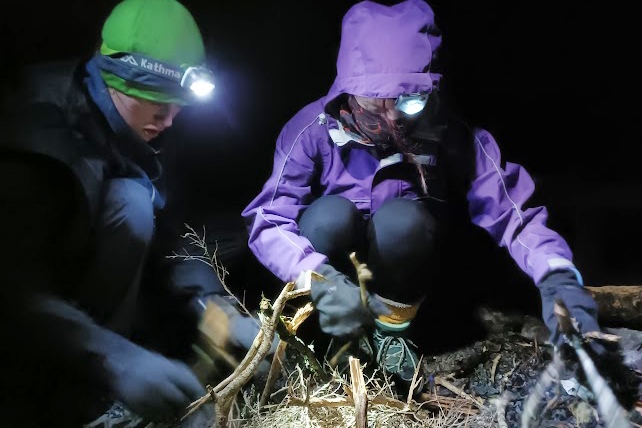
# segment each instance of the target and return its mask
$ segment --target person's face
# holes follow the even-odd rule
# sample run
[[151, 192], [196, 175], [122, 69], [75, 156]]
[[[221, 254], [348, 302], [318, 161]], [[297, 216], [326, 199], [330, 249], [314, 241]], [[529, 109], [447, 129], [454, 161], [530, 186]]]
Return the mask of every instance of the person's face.
[[160, 103], [129, 96], [110, 87], [109, 92], [116, 108], [125, 121], [137, 135], [147, 142], [156, 137], [167, 128], [171, 127], [174, 119], [181, 110], [181, 106], [177, 104], [167, 103]]
[[401, 118], [403, 114], [399, 110], [395, 109], [395, 105], [396, 99], [392, 98], [370, 98], [355, 95], [355, 99], [360, 106], [370, 113], [377, 114], [383, 117], [386, 121], [393, 122]]

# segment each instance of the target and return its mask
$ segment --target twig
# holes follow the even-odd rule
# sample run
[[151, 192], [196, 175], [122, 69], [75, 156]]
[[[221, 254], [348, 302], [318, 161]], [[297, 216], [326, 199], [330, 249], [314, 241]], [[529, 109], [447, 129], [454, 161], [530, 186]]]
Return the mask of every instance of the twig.
[[[270, 392], [274, 385], [277, 379], [282, 366], [281, 359], [285, 356], [285, 352], [288, 342], [281, 340], [278, 345], [272, 361], [269, 373], [259, 402], [259, 407], [264, 406], [268, 401], [270, 396]], [[297, 311], [290, 321], [283, 321], [287, 329], [291, 334], [295, 335], [300, 325], [310, 316], [313, 311], [313, 305], [309, 302], [303, 307], [298, 309]], [[292, 292], [288, 293], [289, 298]]]
[[292, 300], [300, 297], [309, 295], [312, 291], [308, 288], [303, 288], [305, 289], [292, 290], [294, 291], [289, 292], [287, 296], [287, 300]]
[[[366, 282], [374, 277], [373, 276], [372, 272], [368, 269], [366, 264], [360, 263], [356, 257], [356, 253], [352, 252], [349, 256], [352, 263], [356, 270], [360, 291], [361, 304], [366, 308], [368, 308], [368, 300]], [[349, 349], [352, 344], [352, 340], [345, 343], [329, 361], [330, 368], [336, 367], [341, 356]]]
[[193, 413], [197, 411], [200, 407], [208, 402], [216, 399], [216, 395], [213, 389], [209, 384], [206, 387], [208, 394], [194, 401], [188, 405], [188, 412], [180, 419], [183, 420], [189, 417]]
[[[473, 409], [471, 406], [471, 401], [466, 399], [455, 397], [440, 396], [433, 393], [421, 393], [418, 400], [420, 403], [430, 405], [435, 402], [431, 407], [440, 409], [445, 408], [449, 409], [452, 408], [457, 408], [465, 414], [470, 415], [475, 415], [479, 413], [477, 406]], [[462, 410], [464, 404], [467, 405], [466, 410]]]
[[416, 388], [421, 382], [423, 377], [422, 377], [418, 379], [419, 372], [421, 371], [423, 356], [424, 355], [421, 355], [413, 376], [408, 393], [406, 402], [409, 406], [411, 402]]
[[506, 407], [509, 402], [514, 398], [513, 393], [508, 391], [504, 391], [494, 402], [496, 407], [498, 428], [509, 428], [506, 420]]
[[609, 342], [617, 342], [621, 340], [621, 336], [599, 332], [597, 331], [590, 331], [592, 332], [588, 332], [584, 333], [584, 337], [592, 339], [598, 339], [603, 340]]
[[177, 254], [175, 251], [172, 255], [166, 256], [166, 258], [173, 259], [179, 258], [185, 261], [190, 260], [198, 261], [206, 264], [214, 270], [228, 296], [232, 296], [243, 312], [252, 317], [251, 312], [247, 309], [242, 301], [238, 299], [234, 293], [229, 289], [225, 282], [225, 279], [228, 273], [223, 264], [217, 259], [218, 242], [212, 254], [210, 254], [206, 238], [205, 227], [203, 227], [202, 237], [197, 233], [194, 228], [187, 224], [184, 226], [189, 230], [180, 237], [188, 239], [189, 243], [202, 251], [203, 255], [194, 256], [190, 252], [183, 248], [184, 254]]
[[281, 360], [285, 355], [285, 351], [287, 347], [287, 342], [279, 341], [276, 351], [273, 358], [266, 382], [259, 401], [259, 408], [266, 405], [270, 397], [270, 392], [274, 385], [276, 381], [281, 370], [282, 364]]
[[349, 349], [352, 344], [352, 341], [349, 341], [344, 344], [341, 347], [329, 361], [328, 364], [331, 368], [335, 368], [338, 364], [339, 358]]
[[271, 312], [271, 316], [265, 319], [249, 351], [239, 365], [231, 375], [214, 388], [208, 388], [209, 394], [196, 401], [188, 406], [188, 412], [182, 419], [186, 417], [198, 408], [209, 401], [214, 401], [218, 426], [226, 427], [231, 405], [234, 398], [242, 386], [252, 377], [260, 363], [270, 351], [276, 328], [280, 320], [281, 313], [287, 301], [287, 295], [295, 286], [294, 281], [286, 284], [270, 309], [269, 301], [264, 298], [260, 305], [262, 310]]
[[441, 385], [449, 390], [463, 398], [470, 400], [476, 404], [480, 408], [484, 408], [483, 400], [477, 397], [474, 397], [454, 385], [443, 378], [439, 376], [435, 376], [434, 379], [435, 384]]
[[493, 363], [491, 369], [490, 376], [490, 380], [493, 385], [495, 382], [496, 369], [501, 358], [501, 353], [498, 353], [493, 359]]
[[371, 280], [373, 276], [372, 272], [368, 269], [366, 264], [361, 263], [357, 260], [355, 252], [352, 252], [349, 256], [356, 270], [360, 289], [361, 297], [361, 301], [364, 307], [368, 307], [368, 303], [366, 281]]

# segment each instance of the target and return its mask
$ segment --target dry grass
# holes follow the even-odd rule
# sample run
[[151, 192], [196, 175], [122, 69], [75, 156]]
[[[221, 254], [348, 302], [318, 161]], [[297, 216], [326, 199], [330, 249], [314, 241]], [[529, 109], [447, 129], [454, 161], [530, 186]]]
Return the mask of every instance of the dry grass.
[[[259, 409], [257, 396], [246, 390], [243, 395], [243, 404], [235, 406], [229, 420], [229, 427], [240, 428], [278, 427], [283, 428], [331, 428], [354, 427], [356, 422], [354, 403], [351, 397], [348, 380], [334, 372], [332, 382], [316, 384], [298, 367], [291, 373], [284, 388], [285, 394], [280, 403], [271, 403]], [[461, 400], [445, 407], [438, 406], [437, 400], [418, 403], [412, 400], [410, 405], [394, 399], [393, 385], [381, 377], [380, 373], [376, 373], [371, 377], [365, 380], [368, 396], [367, 427], [417, 428], [422, 427], [469, 427], [471, 418], [480, 419], [479, 416], [471, 416], [470, 411], [474, 404]]]

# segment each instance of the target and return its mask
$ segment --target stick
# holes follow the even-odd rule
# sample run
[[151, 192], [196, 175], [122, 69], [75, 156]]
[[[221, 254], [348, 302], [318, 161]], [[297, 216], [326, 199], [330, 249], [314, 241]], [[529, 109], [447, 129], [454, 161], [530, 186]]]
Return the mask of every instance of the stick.
[[309, 288], [307, 289], [301, 289], [295, 290], [288, 292], [287, 296], [287, 300], [292, 300], [300, 297], [309, 295], [311, 292]]
[[[262, 407], [266, 405], [269, 399], [271, 391], [276, 381], [281, 370], [282, 364], [281, 362], [284, 357], [288, 342], [281, 340], [274, 355], [266, 382], [259, 402], [259, 407]], [[291, 321], [283, 321], [287, 329], [291, 334], [295, 335], [300, 325], [313, 313], [313, 305], [309, 302], [303, 307], [298, 309]], [[289, 292], [287, 296], [291, 297], [293, 292]]]
[[276, 328], [280, 321], [280, 317], [287, 300], [288, 293], [293, 290], [295, 283], [290, 281], [284, 287], [271, 308], [268, 299], [261, 300], [261, 309], [266, 312], [270, 312], [271, 316], [264, 321], [249, 351], [239, 365], [230, 376], [213, 388], [208, 385], [208, 394], [202, 397], [189, 405], [187, 414], [180, 419], [182, 420], [194, 412], [201, 406], [210, 401], [214, 401], [216, 412], [217, 424], [222, 427], [227, 426], [228, 416], [235, 397], [240, 389], [253, 375], [261, 362], [270, 351]]
[[285, 351], [287, 347], [287, 342], [279, 341], [276, 352], [275, 352], [264, 388], [261, 395], [259, 403], [259, 407], [262, 407], [266, 405], [269, 399], [271, 391], [276, 381], [281, 370], [282, 364], [281, 362], [285, 355]]
[[582, 343], [582, 338], [580, 333], [575, 327], [573, 320], [564, 302], [558, 299], [555, 303], [554, 312], [557, 318], [559, 327], [566, 338], [571, 344], [577, 355], [585, 374], [591, 389], [595, 396], [600, 414], [606, 427], [611, 428], [630, 428], [632, 425], [628, 418], [628, 414], [618, 401], [610, 387], [598, 371], [593, 361], [584, 349]]
[[343, 345], [341, 347], [336, 353], [329, 361], [328, 364], [331, 368], [335, 368], [338, 365], [339, 359], [350, 347], [352, 345], [352, 341], [348, 341]]
[[415, 370], [408, 393], [406, 402], [409, 406], [414, 395], [414, 392], [416, 388], [421, 382], [423, 377], [418, 378], [419, 372], [421, 371], [423, 356], [422, 354], [417, 365], [417, 369]]
[[350, 254], [350, 258], [356, 270], [361, 294], [361, 301], [364, 307], [368, 307], [368, 301], [367, 294], [366, 281], [371, 280], [373, 276], [372, 272], [368, 269], [366, 264], [361, 263], [357, 260], [355, 251]]
[[501, 353], [499, 353], [493, 358], [493, 362], [490, 375], [490, 380], [493, 385], [495, 383], [495, 379], [496, 371], [499, 361], [501, 358]]
[[509, 402], [513, 399], [513, 394], [508, 391], [504, 391], [501, 395], [496, 401], [497, 415], [498, 428], [508, 428], [508, 424], [506, 420], [506, 407]]
[[362, 371], [359, 359], [350, 356], [349, 361], [352, 390], [352, 394], [355, 410], [355, 428], [367, 428], [367, 418], [368, 398]]
[[[361, 263], [357, 260], [355, 252], [352, 252], [349, 256], [356, 270], [359, 284], [361, 302], [364, 307], [368, 309], [368, 299], [366, 281], [371, 280], [373, 276], [372, 272], [368, 269], [366, 264]], [[329, 365], [332, 369], [337, 366], [340, 356], [350, 348], [352, 341], [347, 341], [329, 361]]]

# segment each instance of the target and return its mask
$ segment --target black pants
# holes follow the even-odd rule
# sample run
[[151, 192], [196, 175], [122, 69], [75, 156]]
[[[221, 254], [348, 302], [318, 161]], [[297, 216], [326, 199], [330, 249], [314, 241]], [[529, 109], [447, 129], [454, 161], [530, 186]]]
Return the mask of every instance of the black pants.
[[460, 346], [484, 337], [485, 331], [476, 316], [476, 309], [482, 305], [513, 309], [535, 315], [539, 313], [539, 294], [529, 278], [521, 272], [505, 250], [497, 246], [483, 230], [473, 225], [463, 216], [456, 217], [413, 200], [393, 199], [384, 203], [370, 219], [366, 220], [351, 201], [339, 196], [325, 196], [315, 201], [303, 214], [299, 222], [301, 233], [309, 239], [317, 251], [327, 255], [332, 266], [356, 280], [355, 271], [348, 254], [355, 251], [360, 262], [366, 263], [373, 273], [374, 279], [366, 284], [369, 290], [385, 298], [402, 303], [411, 304], [423, 299], [422, 305], [409, 333], [413, 340], [428, 352], [436, 352]]
[[352, 202], [340, 196], [325, 196], [315, 201], [304, 213], [299, 222], [301, 233], [309, 239], [317, 251], [327, 255], [332, 265], [356, 281], [356, 271], [349, 258], [349, 254], [355, 251], [360, 262], [365, 262], [373, 273], [373, 280], [367, 284], [369, 291], [376, 293], [387, 299], [410, 304], [419, 301], [429, 292], [440, 264], [439, 240], [442, 232], [440, 223], [423, 204], [419, 202], [407, 199], [393, 199], [384, 203], [368, 222]]

